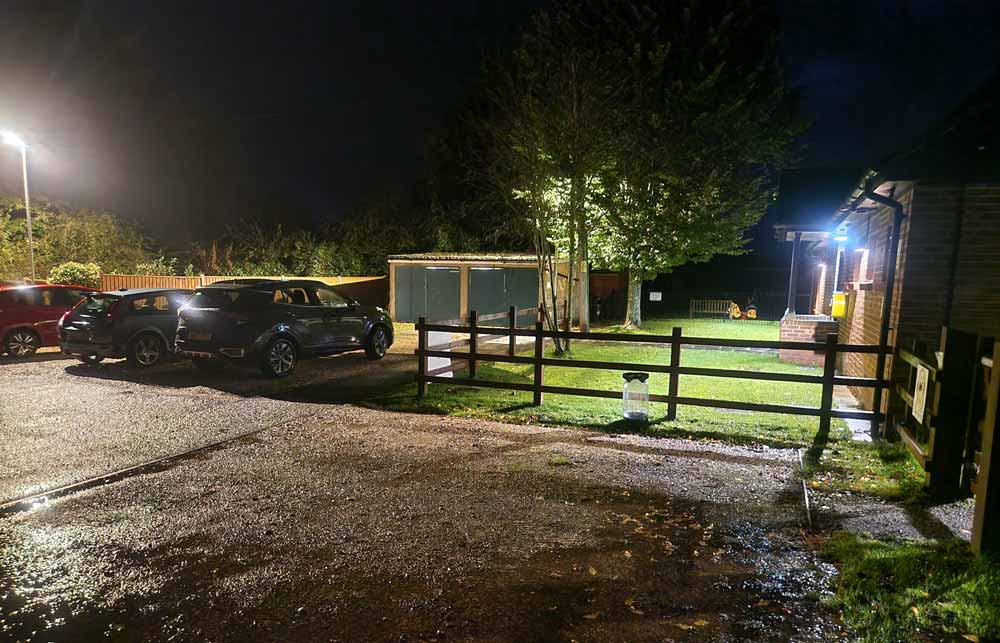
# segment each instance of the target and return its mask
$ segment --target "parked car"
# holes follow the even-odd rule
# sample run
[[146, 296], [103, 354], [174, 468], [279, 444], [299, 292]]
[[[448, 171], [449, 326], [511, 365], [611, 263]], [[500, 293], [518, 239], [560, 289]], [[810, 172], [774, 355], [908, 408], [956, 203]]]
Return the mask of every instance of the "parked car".
[[62, 285], [31, 285], [14, 287], [0, 287], [0, 354], [7, 353], [14, 357], [26, 357], [35, 353], [40, 347], [58, 345], [57, 325], [60, 318], [87, 294], [96, 291], [86, 287]]
[[215, 284], [198, 289], [190, 301], [179, 311], [176, 341], [176, 353], [190, 357], [201, 367], [218, 365], [228, 361], [256, 365], [266, 376], [279, 377], [288, 376], [301, 358], [363, 349], [368, 359], [380, 360], [393, 342], [393, 325], [387, 311], [379, 307], [363, 306], [321, 282], [308, 280], [276, 280], [251, 283]]
[[153, 366], [172, 354], [177, 324], [178, 309], [191, 298], [192, 291], [180, 289], [133, 289], [119, 291], [91, 293], [59, 321], [59, 343], [64, 354], [74, 355], [84, 363], [95, 364], [106, 358], [126, 358], [130, 364], [140, 367]]

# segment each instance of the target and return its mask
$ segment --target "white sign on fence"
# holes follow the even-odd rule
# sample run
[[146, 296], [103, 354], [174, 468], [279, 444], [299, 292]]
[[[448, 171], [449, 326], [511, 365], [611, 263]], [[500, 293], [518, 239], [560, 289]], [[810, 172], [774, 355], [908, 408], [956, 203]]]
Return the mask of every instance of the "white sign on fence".
[[[427, 342], [430, 349], [435, 349], [435, 347], [449, 344], [452, 340], [450, 332], [428, 331], [427, 336]], [[427, 370], [431, 371], [435, 369], [452, 365], [452, 358], [438, 357], [427, 357]], [[454, 375], [450, 371], [437, 375], [441, 377], [451, 378]], [[450, 352], [450, 348], [436, 349]]]
[[657, 302], [662, 301], [662, 292], [658, 292], [650, 291], [649, 294], [649, 301], [655, 301]]
[[929, 376], [929, 370], [925, 367], [921, 365], [917, 365], [916, 381], [913, 394], [912, 416], [919, 422], [923, 423], [928, 388]]

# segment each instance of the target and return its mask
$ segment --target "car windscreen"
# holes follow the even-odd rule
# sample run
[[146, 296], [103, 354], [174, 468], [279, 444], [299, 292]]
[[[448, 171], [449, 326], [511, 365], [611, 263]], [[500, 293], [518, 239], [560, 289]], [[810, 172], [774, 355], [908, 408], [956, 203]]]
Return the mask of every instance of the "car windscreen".
[[80, 314], [99, 316], [108, 313], [112, 307], [120, 298], [117, 296], [101, 293], [89, 294], [77, 307], [74, 312]]

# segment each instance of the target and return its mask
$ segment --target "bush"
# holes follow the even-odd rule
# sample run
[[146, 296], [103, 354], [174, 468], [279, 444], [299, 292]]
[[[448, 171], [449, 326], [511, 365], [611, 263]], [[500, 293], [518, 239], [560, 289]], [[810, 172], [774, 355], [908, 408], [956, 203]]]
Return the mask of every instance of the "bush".
[[135, 269], [135, 275], [142, 275], [171, 276], [176, 274], [177, 270], [177, 258], [171, 258], [169, 259], [162, 255], [146, 261], [137, 263]]
[[95, 263], [82, 263], [70, 261], [53, 267], [49, 272], [48, 279], [50, 283], [85, 286], [96, 288], [100, 286], [101, 280], [101, 267]]

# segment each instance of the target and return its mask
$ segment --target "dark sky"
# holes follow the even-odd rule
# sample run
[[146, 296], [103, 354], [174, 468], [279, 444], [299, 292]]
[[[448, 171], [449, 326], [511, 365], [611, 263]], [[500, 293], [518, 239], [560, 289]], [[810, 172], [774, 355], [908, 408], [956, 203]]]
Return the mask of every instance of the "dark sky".
[[[37, 193], [125, 213], [174, 245], [188, 238], [209, 238], [240, 216], [281, 212], [290, 219], [315, 220], [337, 217], [369, 198], [412, 186], [423, 173], [423, 152], [428, 133], [447, 122], [477, 74], [483, 51], [505, 46], [543, 0], [388, 2], [384, 0], [337, 2], [144, 2], [104, 0], [92, 2], [0, 0], [0, 126], [23, 131], [31, 144], [31, 181]], [[996, 68], [996, 2], [779, 1], [782, 52], [789, 84], [801, 88], [804, 112], [815, 122], [805, 141], [804, 166], [868, 165], [945, 113]], [[16, 191], [20, 175], [11, 149], [0, 153], [0, 189]]]

